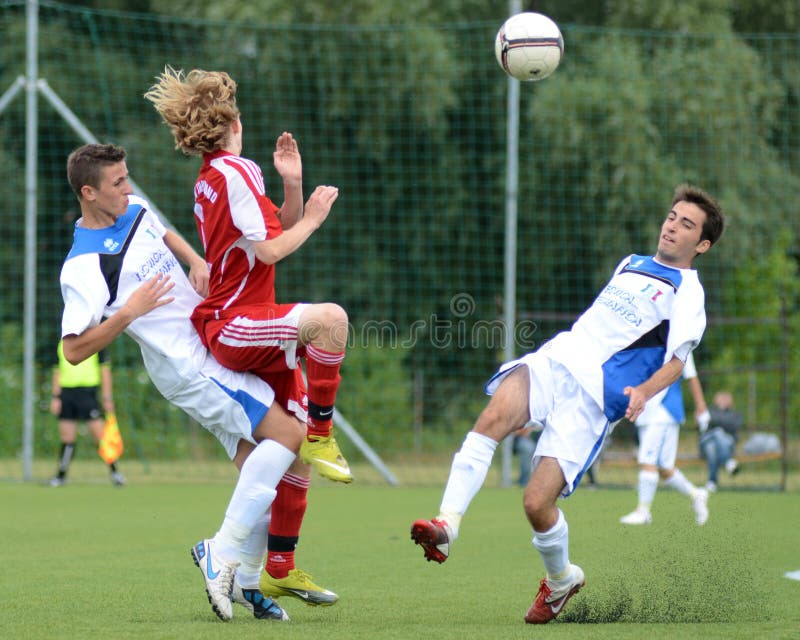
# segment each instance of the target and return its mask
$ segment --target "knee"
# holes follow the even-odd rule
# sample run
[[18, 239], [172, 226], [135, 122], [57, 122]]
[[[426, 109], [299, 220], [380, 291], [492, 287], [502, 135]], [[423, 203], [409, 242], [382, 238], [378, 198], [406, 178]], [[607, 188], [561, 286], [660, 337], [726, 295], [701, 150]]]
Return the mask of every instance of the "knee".
[[253, 432], [254, 439], [259, 442], [265, 439], [270, 439], [279, 443], [291, 451], [298, 453], [306, 432], [306, 425], [296, 418], [283, 411], [278, 405], [274, 404], [265, 417]]
[[317, 342], [326, 347], [342, 350], [347, 346], [349, 326], [349, 319], [345, 310], [336, 303], [321, 303], [312, 305], [301, 316], [300, 330], [305, 343]]
[[307, 432], [307, 426], [296, 419], [292, 419], [292, 426], [288, 429], [288, 433], [285, 446], [292, 451], [299, 453], [299, 450]]
[[526, 490], [523, 499], [523, 506], [526, 516], [533, 527], [537, 531], [547, 531], [552, 525], [550, 514], [552, 506], [551, 502], [545, 499], [543, 495], [534, 491]]
[[321, 303], [313, 306], [317, 308], [317, 313], [323, 325], [327, 327], [333, 327], [347, 324], [349, 319], [345, 310], [337, 304], [333, 303]]

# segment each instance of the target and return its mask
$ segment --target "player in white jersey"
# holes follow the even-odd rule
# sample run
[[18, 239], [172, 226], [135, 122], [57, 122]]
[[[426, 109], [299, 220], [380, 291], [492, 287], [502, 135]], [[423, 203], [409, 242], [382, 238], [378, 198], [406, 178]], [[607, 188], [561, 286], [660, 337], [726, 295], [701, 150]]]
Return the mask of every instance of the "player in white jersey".
[[650, 398], [680, 378], [687, 356], [700, 341], [705, 327], [704, 292], [695, 271], [690, 268], [695, 256], [705, 253], [722, 234], [725, 220], [716, 201], [701, 190], [684, 184], [676, 189], [671, 207], [661, 227], [655, 256], [630, 255], [620, 263], [608, 284], [570, 330], [560, 334], [533, 353], [503, 365], [485, 388], [492, 397], [454, 457], [437, 518], [414, 521], [410, 537], [423, 548], [426, 559], [444, 563], [459, 532], [461, 520], [485, 479], [498, 443], [530, 420], [544, 424], [534, 456], [532, 474], [524, 494], [524, 510], [534, 532], [533, 544], [541, 556], [547, 574], [524, 620], [529, 623], [546, 623], [558, 616], [566, 602], [586, 583], [582, 569], [569, 561], [568, 525], [556, 499], [570, 495], [598, 454], [608, 433], [623, 416], [634, 422]]
[[[660, 478], [666, 487], [672, 488], [689, 497], [697, 524], [704, 525], [708, 518], [708, 491], [693, 485], [675, 465], [678, 446], [680, 425], [686, 421], [680, 379], [650, 399], [635, 423], [638, 430], [639, 444], [637, 459], [640, 466], [638, 477], [638, 504], [636, 509], [619, 520], [622, 524], [637, 525], [652, 523], [651, 508]], [[685, 363], [682, 378], [686, 380], [694, 399], [696, 419], [701, 426], [710, 418], [691, 352]]]
[[[147, 372], [162, 395], [197, 420], [218, 438], [241, 472], [218, 533], [191, 548], [193, 559], [203, 573], [208, 599], [217, 615], [224, 620], [232, 618], [232, 601], [239, 602], [260, 619], [289, 619], [273, 599], [263, 596], [258, 586], [266, 544], [269, 510], [282, 476], [293, 462], [305, 433], [304, 423], [275, 403], [273, 390], [258, 377], [225, 369], [207, 352], [188, 318], [209, 284], [206, 262], [177, 234], [166, 229], [145, 201], [132, 195], [123, 148], [110, 145], [86, 145], [73, 151], [68, 160], [68, 179], [79, 200], [82, 217], [76, 222], [74, 243], [61, 271], [61, 288], [65, 306], [62, 321], [63, 348], [66, 359], [74, 365], [103, 348], [124, 331], [140, 345]], [[177, 260], [190, 266], [188, 279]]]

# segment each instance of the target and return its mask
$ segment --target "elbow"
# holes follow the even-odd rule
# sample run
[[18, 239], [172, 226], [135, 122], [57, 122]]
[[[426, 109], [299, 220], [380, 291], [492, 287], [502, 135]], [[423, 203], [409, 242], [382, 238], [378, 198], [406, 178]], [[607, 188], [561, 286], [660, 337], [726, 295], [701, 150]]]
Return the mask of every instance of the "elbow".
[[89, 356], [82, 353], [72, 343], [72, 341], [64, 340], [63, 343], [63, 350], [64, 358], [73, 366], [77, 365], [84, 361]]
[[65, 350], [64, 354], [65, 358], [71, 365], [75, 366], [83, 362], [86, 358], [81, 356], [77, 354], [69, 353]]
[[261, 262], [267, 265], [272, 265], [278, 262], [281, 258], [275, 252], [270, 249], [263, 249], [256, 252], [256, 258]]

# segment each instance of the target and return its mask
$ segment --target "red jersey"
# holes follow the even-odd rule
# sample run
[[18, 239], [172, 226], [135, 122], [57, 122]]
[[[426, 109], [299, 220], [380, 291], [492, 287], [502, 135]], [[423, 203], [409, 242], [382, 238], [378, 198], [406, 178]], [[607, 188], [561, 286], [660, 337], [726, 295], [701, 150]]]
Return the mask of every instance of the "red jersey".
[[195, 203], [194, 209], [195, 219], [210, 271], [209, 294], [195, 309], [192, 319], [229, 318], [253, 308], [275, 303], [275, 266], [262, 263], [256, 256], [253, 243], [276, 237], [282, 233], [282, 227], [276, 214], [278, 207], [266, 196], [262, 171], [254, 161], [224, 151], [205, 155], [194, 189]]

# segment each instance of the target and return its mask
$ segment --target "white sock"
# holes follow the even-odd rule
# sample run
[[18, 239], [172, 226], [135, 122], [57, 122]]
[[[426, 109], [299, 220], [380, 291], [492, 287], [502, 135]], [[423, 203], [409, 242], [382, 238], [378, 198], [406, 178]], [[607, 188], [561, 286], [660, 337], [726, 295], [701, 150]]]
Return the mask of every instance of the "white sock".
[[640, 470], [638, 477], [638, 495], [640, 508], [648, 510], [653, 501], [657, 490], [659, 479], [659, 475], [657, 471], [644, 470]]
[[271, 517], [271, 512], [269, 511], [261, 516], [241, 546], [239, 556], [240, 564], [236, 571], [236, 580], [239, 585], [245, 588], [258, 588], [260, 578], [267, 554], [268, 534]]
[[469, 505], [481, 487], [485, 479], [492, 461], [493, 455], [498, 444], [495, 440], [471, 430], [467, 435], [460, 450], [454, 456], [449, 476], [440, 507], [440, 515], [451, 528], [453, 539], [457, 536], [461, 518], [465, 513]]
[[568, 551], [569, 543], [569, 536], [568, 525], [562, 511], [558, 508], [558, 519], [554, 526], [546, 532], [539, 532], [534, 530], [533, 544], [541, 556], [549, 579], [555, 581], [564, 580], [569, 577], [571, 570]]
[[680, 470], [676, 468], [672, 476], [664, 482], [664, 486], [672, 488], [687, 496], [691, 496], [695, 490], [695, 486], [690, 482]]
[[276, 495], [276, 486], [295, 458], [295, 453], [273, 440], [267, 439], [259, 443], [246, 459], [240, 472], [239, 478], [228, 506], [222, 525], [214, 538], [216, 545], [216, 552], [226, 561], [238, 561], [240, 548], [257, 522], [268, 510]]

